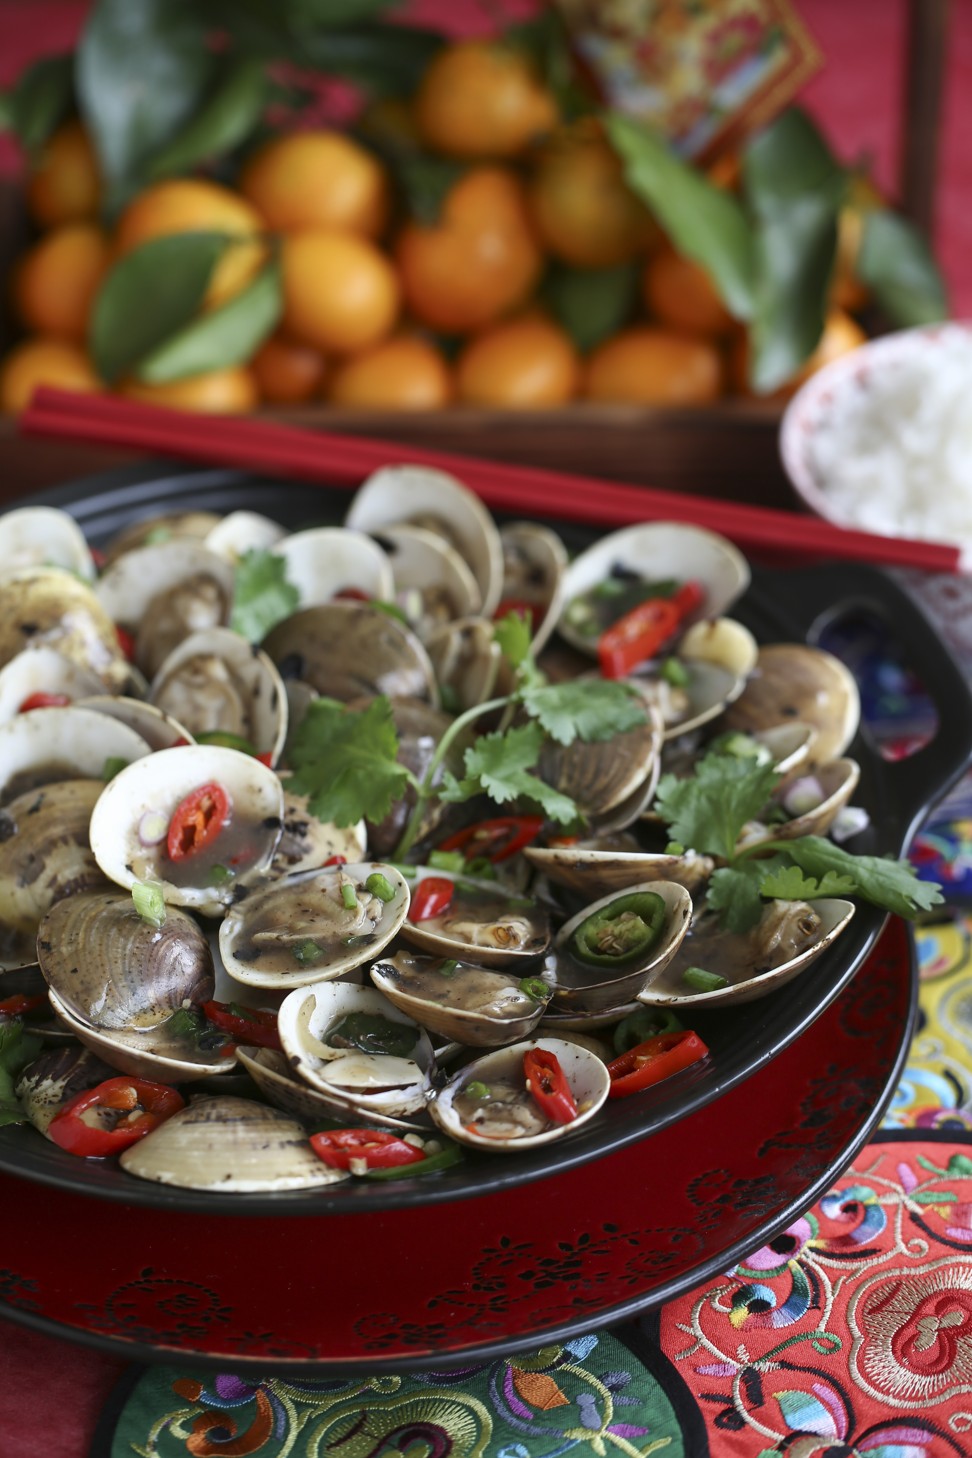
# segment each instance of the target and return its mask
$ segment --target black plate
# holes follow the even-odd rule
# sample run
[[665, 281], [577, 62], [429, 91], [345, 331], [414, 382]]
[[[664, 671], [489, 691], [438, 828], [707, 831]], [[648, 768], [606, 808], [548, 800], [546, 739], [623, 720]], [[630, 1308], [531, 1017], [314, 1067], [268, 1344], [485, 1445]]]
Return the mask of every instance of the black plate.
[[[245, 1214], [325, 1213], [439, 1203], [522, 1184], [591, 1161], [679, 1120], [745, 1079], [794, 1041], [846, 986], [873, 945], [885, 920], [883, 913], [862, 903], [836, 944], [790, 985], [758, 1002], [697, 1015], [693, 1023], [710, 1048], [712, 1057], [682, 1074], [675, 1093], [663, 1086], [634, 1100], [611, 1102], [583, 1132], [535, 1152], [500, 1158], [471, 1152], [462, 1165], [431, 1180], [412, 1179], [377, 1186], [354, 1181], [321, 1190], [227, 1196], [160, 1186], [128, 1177], [113, 1163], [75, 1160], [24, 1126], [0, 1129], [0, 1169], [40, 1182], [134, 1205]], [[916, 667], [939, 715], [935, 740], [908, 759], [890, 763], [879, 755], [865, 724], [848, 752], [861, 764], [861, 780], [854, 802], [869, 811], [870, 825], [853, 843], [859, 853], [901, 855], [927, 812], [972, 763], [972, 697], [963, 672], [915, 603], [878, 570], [844, 563], [778, 573], [754, 566], [752, 587], [732, 611], [764, 641], [815, 641], [835, 619], [863, 612], [886, 623], [904, 659]], [[348, 507], [348, 493], [219, 470], [179, 469], [168, 463], [151, 463], [83, 479], [29, 499], [69, 510], [96, 546], [138, 517], [171, 510], [206, 509], [221, 513], [240, 508], [261, 512], [291, 527], [340, 521]], [[571, 550], [589, 544], [595, 533], [551, 518]]]

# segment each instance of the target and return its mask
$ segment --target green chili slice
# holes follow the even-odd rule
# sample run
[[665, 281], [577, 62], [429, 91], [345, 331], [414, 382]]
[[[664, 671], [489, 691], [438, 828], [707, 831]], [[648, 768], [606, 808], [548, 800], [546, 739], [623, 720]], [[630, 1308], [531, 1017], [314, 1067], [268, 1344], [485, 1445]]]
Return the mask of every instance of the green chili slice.
[[391, 1179], [430, 1175], [450, 1168], [461, 1162], [464, 1156], [458, 1145], [451, 1145], [434, 1154], [426, 1156], [423, 1160], [404, 1165], [366, 1171], [362, 1178], [367, 1181]]
[[666, 918], [666, 902], [655, 892], [631, 892], [616, 898], [584, 920], [569, 939], [569, 952], [580, 962], [593, 966], [623, 969], [644, 956], [660, 938]]
[[643, 1007], [629, 1014], [618, 1023], [613, 1032], [613, 1046], [619, 1056], [653, 1037], [683, 1030], [683, 1026], [678, 1017], [666, 1007]]

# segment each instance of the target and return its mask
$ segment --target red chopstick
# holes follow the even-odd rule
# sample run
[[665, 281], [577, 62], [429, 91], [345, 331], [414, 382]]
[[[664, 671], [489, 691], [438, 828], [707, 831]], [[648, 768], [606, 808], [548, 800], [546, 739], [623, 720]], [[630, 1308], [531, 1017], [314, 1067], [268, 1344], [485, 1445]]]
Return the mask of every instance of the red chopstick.
[[781, 551], [791, 555], [840, 558], [943, 572], [963, 570], [961, 550], [947, 544], [881, 536], [842, 528], [808, 515], [536, 468], [492, 462], [417, 445], [311, 430], [261, 419], [193, 414], [107, 395], [91, 395], [41, 388], [19, 421], [24, 433], [105, 444], [350, 489], [379, 467], [403, 463], [427, 465], [455, 475], [494, 509], [612, 528], [652, 519], [684, 521], [720, 533], [747, 550]]

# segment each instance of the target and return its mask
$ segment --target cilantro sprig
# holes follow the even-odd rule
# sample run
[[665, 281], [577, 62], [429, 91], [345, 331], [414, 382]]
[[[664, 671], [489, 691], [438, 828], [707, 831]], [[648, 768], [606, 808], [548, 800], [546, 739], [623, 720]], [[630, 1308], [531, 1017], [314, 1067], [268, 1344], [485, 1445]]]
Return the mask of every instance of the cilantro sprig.
[[[361, 818], [382, 821], [394, 802], [411, 788], [415, 801], [393, 859], [402, 860], [418, 836], [428, 802], [435, 796], [455, 804], [486, 794], [498, 805], [526, 799], [559, 824], [572, 824], [580, 815], [575, 801], [545, 783], [534, 771], [548, 736], [567, 746], [578, 738], [589, 742], [607, 739], [645, 722], [646, 711], [632, 691], [620, 683], [594, 680], [583, 683], [549, 684], [534, 662], [518, 616], [513, 613], [496, 625], [496, 639], [515, 671], [512, 691], [458, 714], [443, 735], [421, 779], [397, 759], [399, 745], [390, 702], [383, 695], [358, 712], [326, 698], [313, 701], [295, 733], [290, 752], [291, 788], [307, 797], [311, 814], [344, 827]], [[477, 737], [464, 750], [461, 776], [447, 766], [450, 753], [480, 717], [501, 714], [499, 729]]]
[[251, 549], [242, 555], [235, 567], [231, 628], [252, 643], [259, 643], [276, 625], [294, 612], [299, 604], [299, 591], [287, 578], [285, 558], [267, 549]]
[[809, 901], [830, 896], [855, 896], [910, 920], [944, 900], [939, 885], [919, 879], [907, 860], [854, 854], [823, 837], [814, 835], [767, 841], [737, 851], [745, 823], [760, 818], [782, 776], [770, 765], [760, 765], [751, 759], [711, 752], [699, 761], [692, 776], [663, 775], [658, 786], [653, 807], [668, 824], [671, 839], [700, 853], [712, 855], [726, 863], [712, 874], [707, 893], [707, 906], [720, 913], [728, 931], [745, 932], [759, 920], [766, 898]]

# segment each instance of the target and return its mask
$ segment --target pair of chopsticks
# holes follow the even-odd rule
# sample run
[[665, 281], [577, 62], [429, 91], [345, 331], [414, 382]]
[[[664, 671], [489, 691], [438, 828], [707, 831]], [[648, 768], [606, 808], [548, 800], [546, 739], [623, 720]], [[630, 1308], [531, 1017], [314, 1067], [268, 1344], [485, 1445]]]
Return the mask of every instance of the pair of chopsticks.
[[723, 535], [745, 551], [779, 552], [798, 557], [823, 557], [956, 573], [964, 567], [960, 550], [947, 544], [888, 537], [840, 528], [813, 516], [525, 466], [503, 464], [413, 445], [312, 430], [254, 418], [196, 415], [112, 396], [89, 395], [41, 387], [19, 421], [23, 433], [115, 446], [352, 490], [379, 467], [408, 463], [433, 467], [454, 475], [494, 510], [566, 520], [607, 530], [653, 519], [686, 522]]

